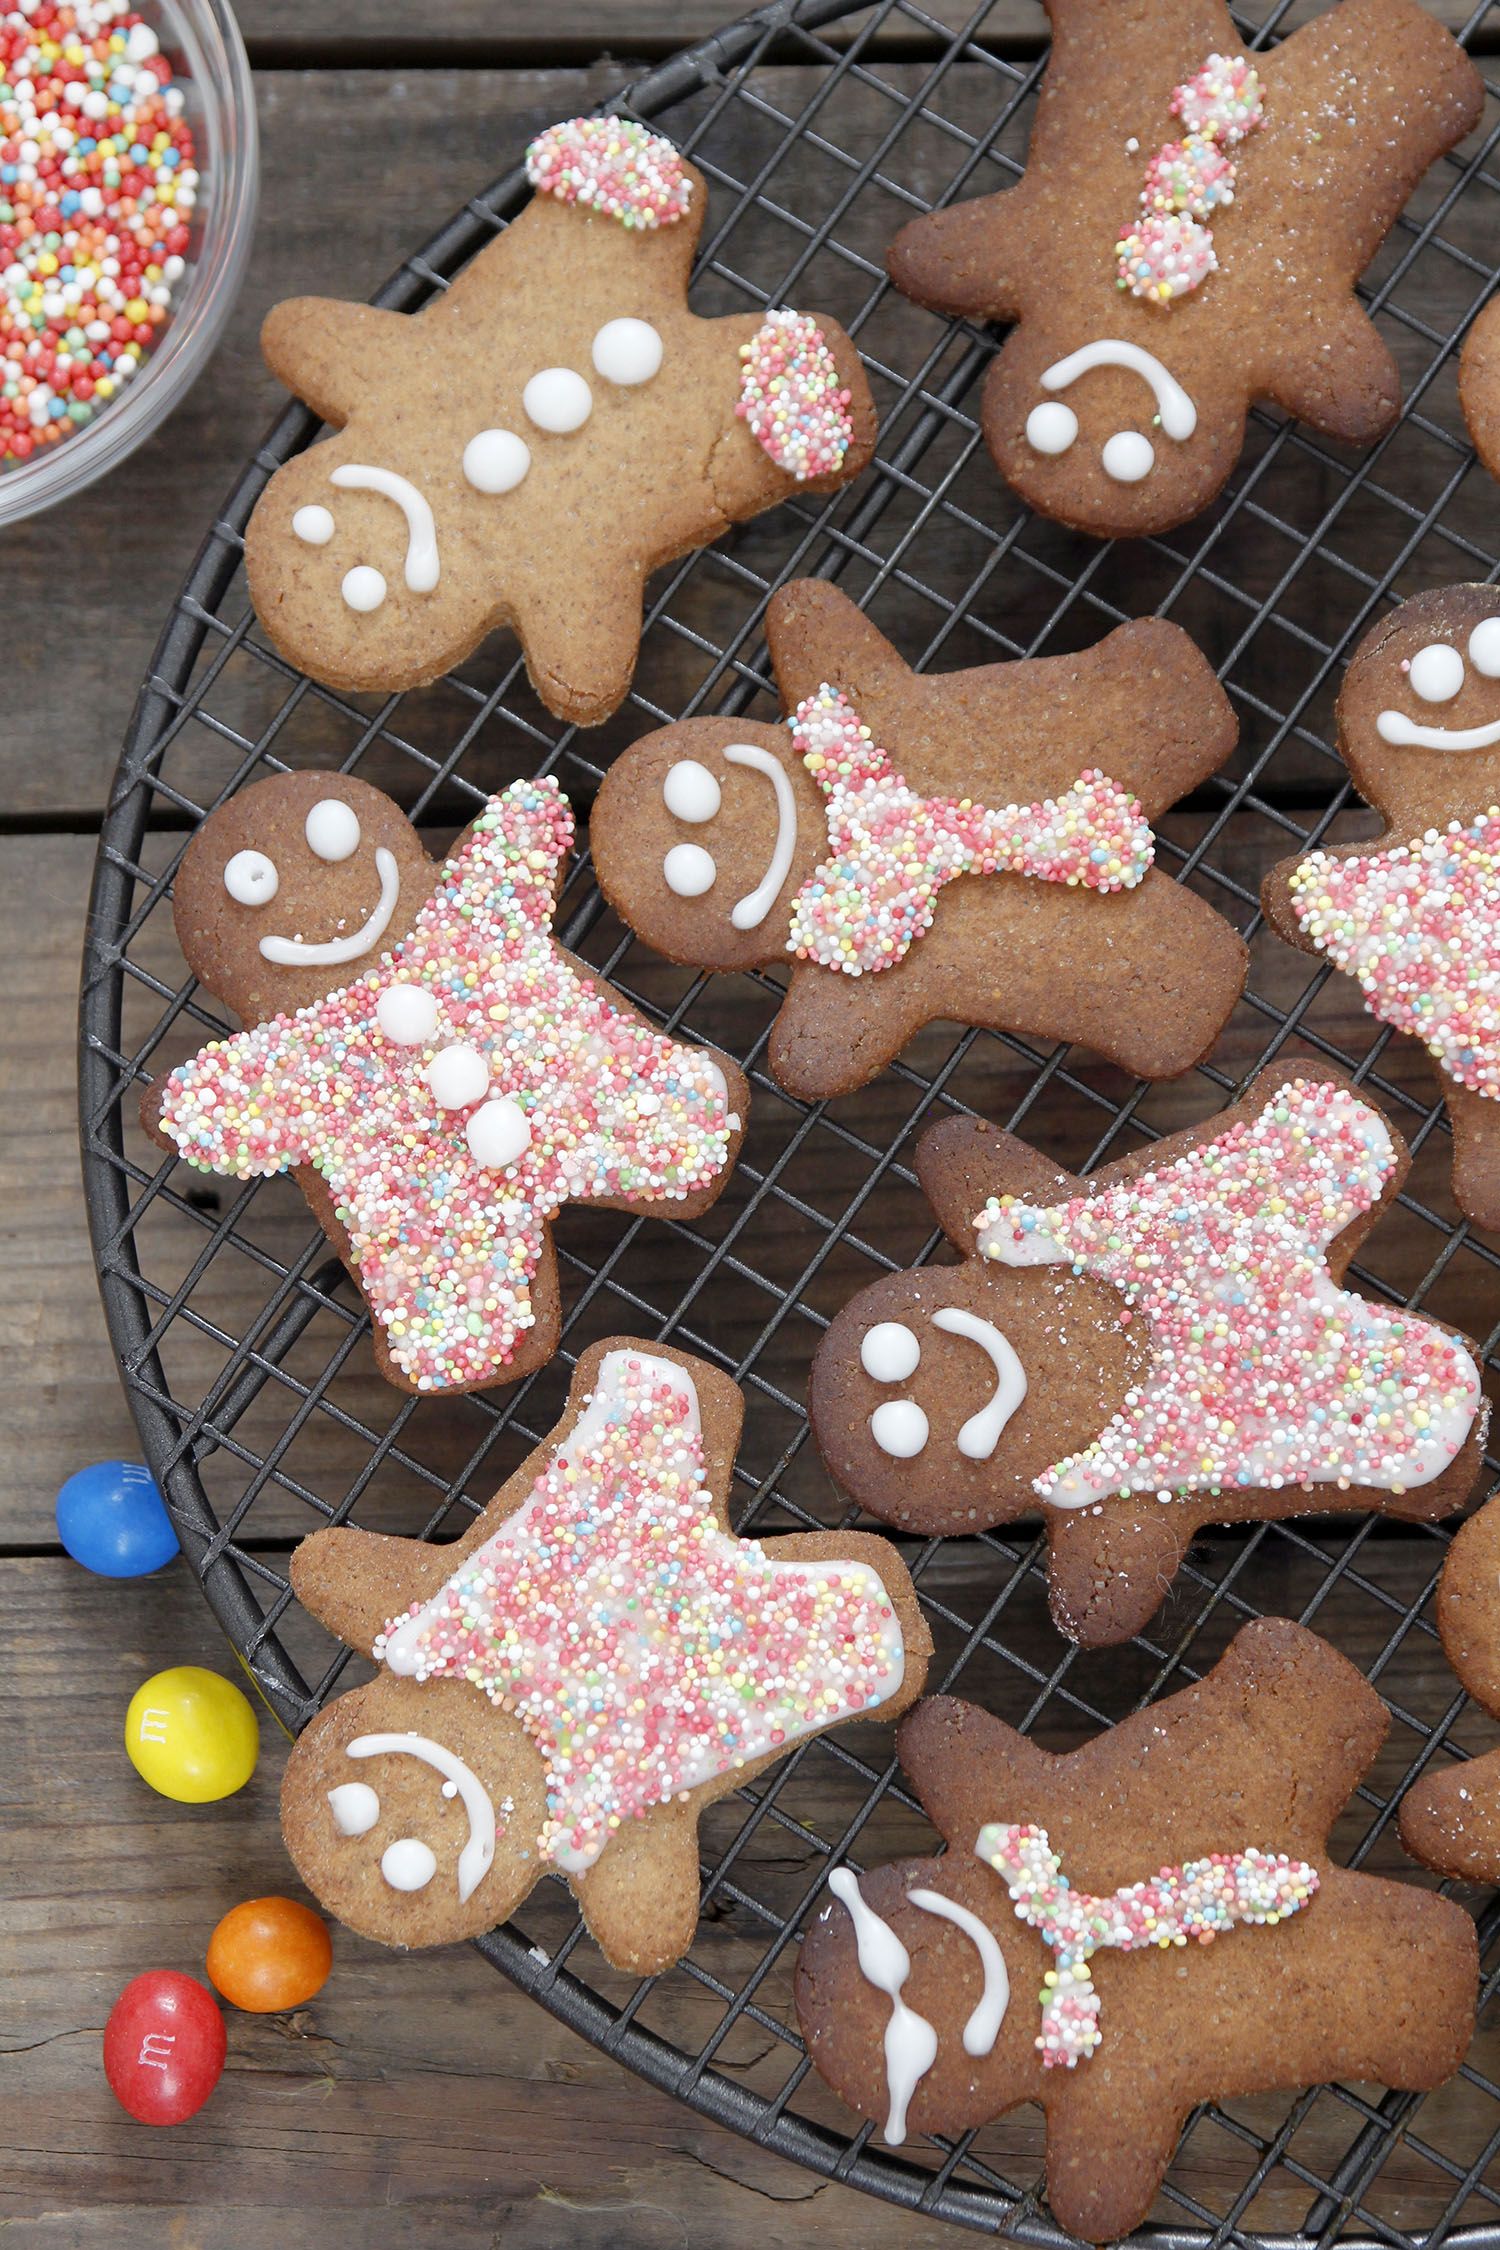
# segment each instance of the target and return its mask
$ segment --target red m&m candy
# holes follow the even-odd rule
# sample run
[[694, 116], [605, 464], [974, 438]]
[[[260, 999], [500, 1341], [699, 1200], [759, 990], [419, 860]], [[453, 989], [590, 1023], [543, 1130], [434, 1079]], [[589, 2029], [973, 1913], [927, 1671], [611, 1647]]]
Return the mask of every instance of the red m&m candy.
[[223, 2071], [227, 2036], [222, 2015], [210, 1992], [194, 1979], [170, 1969], [140, 1973], [123, 1989], [108, 2018], [103, 2039], [104, 2070], [110, 2087], [124, 2108], [140, 2122], [153, 2125], [177, 2125], [196, 2113], [206, 2102]]

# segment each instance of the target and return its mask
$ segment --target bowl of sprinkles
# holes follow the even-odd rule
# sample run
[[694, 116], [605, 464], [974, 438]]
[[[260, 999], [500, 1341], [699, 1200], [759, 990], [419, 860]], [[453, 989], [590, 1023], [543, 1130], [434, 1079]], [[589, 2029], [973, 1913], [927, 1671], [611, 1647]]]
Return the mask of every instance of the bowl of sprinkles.
[[253, 232], [258, 175], [255, 109], [248, 63], [233, 15], [219, 0], [0, 0], [0, 525], [50, 507], [114, 467], [169, 414], [205, 365], [239, 290]]

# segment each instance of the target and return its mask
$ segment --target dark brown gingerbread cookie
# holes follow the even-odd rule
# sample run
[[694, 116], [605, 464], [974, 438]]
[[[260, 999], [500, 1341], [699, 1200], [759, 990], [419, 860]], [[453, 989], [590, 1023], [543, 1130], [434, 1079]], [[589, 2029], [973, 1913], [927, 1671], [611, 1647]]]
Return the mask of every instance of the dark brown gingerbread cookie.
[[1419, 594], [1381, 620], [1361, 642], [1345, 675], [1337, 706], [1338, 748], [1356, 785], [1387, 823], [1378, 838], [1280, 863], [1263, 881], [1262, 908], [1278, 934], [1307, 953], [1321, 953], [1359, 981], [1372, 1014], [1421, 1039], [1440, 1071], [1454, 1134], [1453, 1194], [1475, 1224], [1500, 1229], [1500, 664], [1500, 592], [1487, 585], [1461, 585]]
[[382, 1943], [421, 1947], [477, 1934], [509, 1916], [546, 1872], [565, 1872], [592, 1933], [613, 1965], [645, 1975], [670, 1965], [690, 1945], [698, 1917], [698, 1815], [804, 1740], [854, 1716], [896, 1717], [920, 1693], [931, 1644], [906, 1569], [884, 1540], [848, 1531], [737, 1541], [726, 1512], [744, 1399], [728, 1374], [665, 1346], [611, 1338], [582, 1355], [562, 1418], [457, 1544], [440, 1547], [340, 1527], [315, 1534], [293, 1556], [292, 1585], [304, 1606], [381, 1667], [376, 1680], [329, 1705], [302, 1734], [287, 1765], [282, 1794], [283, 1833], [300, 1873], [327, 1910]]
[[1231, 1110], [1079, 1180], [1062, 1172], [1017, 1138], [964, 1117], [932, 1126], [916, 1151], [920, 1180], [964, 1264], [890, 1275], [861, 1292], [833, 1321], [815, 1357], [809, 1393], [813, 1432], [832, 1475], [860, 1505], [901, 1530], [952, 1535], [1040, 1513], [1046, 1522], [1051, 1613], [1063, 1634], [1089, 1647], [1123, 1641], [1150, 1619], [1203, 1525], [1369, 1509], [1430, 1521], [1461, 1507], [1480, 1471], [1487, 1410], [1466, 1341], [1427, 1317], [1376, 1304], [1341, 1286], [1351, 1257], [1399, 1186], [1409, 1159], [1394, 1131], [1334, 1068], [1287, 1062], [1266, 1069]]
[[[1399, 1816], [1401, 1839], [1412, 1855], [1439, 1872], [1473, 1882], [1500, 1883], [1500, 1747], [1447, 1770], [1427, 1772], [1403, 1797]], [[1464, 1688], [1488, 1713], [1500, 1720], [1500, 1500], [1498, 1496], [1459, 1530], [1437, 1587], [1437, 1618], [1444, 1652]]]
[[1000, 472], [1040, 512], [1100, 537], [1162, 531], [1188, 519], [1212, 501], [1236, 463], [1250, 401], [1268, 399], [1333, 439], [1370, 444], [1395, 421], [1401, 397], [1396, 367], [1353, 288], [1425, 170], [1476, 124], [1483, 108], [1483, 82], [1455, 41], [1415, 0], [1343, 0], [1274, 48], [1247, 56], [1223, 0], [1045, 0], [1053, 35], [1024, 176], [1016, 187], [910, 222], [889, 249], [891, 278], [913, 300], [943, 314], [1016, 323], [985, 382], [980, 420]]
[[1473, 322], [1465, 339], [1459, 359], [1459, 399], [1468, 429], [1480, 459], [1491, 475], [1500, 478], [1500, 298], [1492, 297]]
[[551, 925], [573, 833], [568, 803], [551, 779], [517, 782], [492, 798], [443, 863], [431, 859], [402, 811], [384, 794], [348, 775], [307, 772], [271, 777], [227, 800], [193, 836], [174, 885], [174, 923], [190, 968], [247, 1026], [174, 1069], [147, 1094], [142, 1118], [155, 1139], [196, 1166], [244, 1179], [291, 1171], [369, 1304], [380, 1371], [402, 1389], [456, 1392], [519, 1379], [554, 1353], [562, 1317], [550, 1223], [566, 1201], [692, 1217], [715, 1201], [737, 1156], [749, 1092], [730, 1061], [663, 1036], [556, 942]]
[[321, 299], [291, 300], [269, 314], [261, 340], [271, 370], [341, 433], [297, 456], [273, 477], [249, 524], [245, 554], [251, 595], [264, 630], [292, 664], [339, 689], [395, 691], [437, 678], [501, 624], [517, 633], [535, 691], [556, 716], [587, 725], [603, 721], [625, 696], [636, 661], [647, 573], [804, 488], [833, 491], [859, 473], [874, 452], [875, 413], [856, 349], [835, 323], [783, 309], [704, 320], [687, 309], [687, 281], [708, 201], [706, 180], [662, 138], [620, 118], [577, 119], [545, 132], [527, 152], [534, 199], [440, 296], [414, 316]]
[[1205, 1680], [1153, 1705], [1067, 1756], [1050, 1755], [978, 1707], [949, 1697], [925, 1701], [901, 1726], [897, 1747], [922, 1804], [951, 1847], [943, 1857], [889, 1863], [860, 1878], [840, 1869], [802, 1947], [795, 1983], [798, 2018], [813, 2062], [841, 2098], [889, 2132], [961, 2134], [1028, 2100], [1040, 2103], [1047, 2123], [1046, 2197], [1060, 2225], [1096, 2244], [1125, 2235], [1147, 2215], [1185, 2121], [1196, 2103], [1345, 2077], [1418, 2090], [1440, 2085], [1459, 2067], [1472, 2034], [1478, 1961], [1473, 1922], [1455, 1904], [1405, 1884], [1339, 1868], [1328, 1855], [1328, 1830], [1377, 1753], [1389, 1723], [1381, 1698], [1342, 1656], [1306, 1628], [1274, 1618], [1246, 1625]]
[[600, 888], [625, 921], [668, 959], [723, 971], [793, 962], [788, 990], [769, 1042], [770, 1070], [785, 1089], [810, 1100], [849, 1091], [876, 1076], [922, 1025], [941, 1018], [1089, 1045], [1143, 1077], [1172, 1077], [1210, 1049], [1243, 988], [1248, 958], [1239, 934], [1200, 899], [1153, 867], [1150, 822], [1225, 761], [1236, 741], [1234, 715], [1211, 669], [1182, 629], [1159, 619], [1131, 622], [1079, 655], [1026, 660], [934, 676], [916, 674], [846, 596], [820, 581], [785, 586], [768, 605], [766, 631], [788, 727], [702, 717], [664, 728], [631, 746], [606, 774], [589, 827]]

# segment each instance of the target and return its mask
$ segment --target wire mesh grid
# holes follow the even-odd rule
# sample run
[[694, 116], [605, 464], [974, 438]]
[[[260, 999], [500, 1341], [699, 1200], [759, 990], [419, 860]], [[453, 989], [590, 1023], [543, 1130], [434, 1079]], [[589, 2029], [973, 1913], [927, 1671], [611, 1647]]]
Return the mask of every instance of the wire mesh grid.
[[[1492, 285], [1500, 86], [1474, 138], [1430, 175], [1367, 278], [1366, 295], [1403, 368], [1406, 411], [1386, 441], [1358, 456], [1257, 414], [1240, 468], [1212, 513], [1166, 539], [1097, 547], [1028, 516], [997, 483], [978, 440], [974, 396], [995, 339], [909, 307], [884, 284], [882, 247], [907, 215], [1017, 177], [1041, 65], [1032, 10], [989, 0], [956, 25], [908, 1], [782, 0], [639, 80], [609, 107], [663, 123], [712, 183], [694, 301], [704, 312], [794, 302], [834, 311], [861, 343], [882, 415], [876, 468], [830, 504], [790, 503], [654, 582], [636, 687], [616, 721], [583, 736], [546, 715], [503, 635], [436, 687], [383, 701], [337, 696], [294, 673], [259, 636], [240, 578], [243, 526], [270, 473], [317, 430], [299, 407], [282, 415], [215, 521], [166, 627], [138, 704], [101, 841], [83, 974], [81, 1088], [85, 1177], [105, 1305], [133, 1411], [207, 1597], [271, 1706], [293, 1730], [361, 1669], [295, 1606], [285, 1574], [290, 1545], [327, 1520], [451, 1537], [555, 1419], [579, 1352], [612, 1331], [672, 1340], [731, 1369], [749, 1397], [733, 1510], [741, 1531], [849, 1522], [809, 1446], [802, 1406], [809, 1356], [833, 1312], [876, 1273], [945, 1255], [911, 1168], [913, 1135], [932, 1117], [963, 1110], [1003, 1121], [1079, 1172], [1215, 1111], [1273, 1054], [1310, 1051], [1343, 1061], [1396, 1119], [1416, 1154], [1406, 1194], [1366, 1245], [1363, 1286], [1464, 1325], [1500, 1366], [1500, 1251], [1457, 1221], [1447, 1183], [1447, 1122], [1418, 1055], [1362, 1015], [1346, 983], [1270, 939], [1255, 912], [1259, 872], [1306, 841], [1373, 833], [1329, 745], [1338, 669], [1369, 622], [1420, 586], [1497, 575], [1493, 487], [1474, 463], [1455, 400], [1455, 344]], [[139, 1090], [224, 1024], [182, 969], [166, 905], [187, 832], [236, 788], [288, 766], [340, 767], [388, 787], [439, 843], [518, 772], [556, 772], [582, 815], [613, 752], [647, 728], [699, 710], [775, 716], [760, 621], [774, 587], [805, 573], [836, 577], [923, 668], [1086, 646], [1127, 615], [1170, 615], [1214, 657], [1242, 721], [1235, 762], [1161, 824], [1161, 860], [1233, 919], [1252, 941], [1250, 989], [1206, 1066], [1170, 1087], [1145, 1087], [1084, 1054], [935, 1028], [861, 1094], [810, 1108], [782, 1096], [763, 1069], [775, 978], [698, 978], [651, 959], [605, 910], [581, 851], [562, 900], [561, 935], [657, 1020], [741, 1055], [755, 1087], [746, 1153], [721, 1203], [690, 1225], [571, 1210], [558, 1227], [567, 1316], [559, 1359], [512, 1391], [420, 1404], [379, 1383], [358, 1298], [287, 1183], [215, 1184], [159, 1159], [135, 1124]], [[495, 1965], [606, 2051], [703, 2112], [814, 2169], [935, 2216], [1052, 2245], [1035, 2111], [898, 2158], [852, 2122], [809, 2072], [789, 2007], [795, 1944], [834, 1858], [866, 1864], [932, 1843], [880, 1729], [854, 1727], [808, 1746], [703, 1821], [703, 1922], [680, 1969], [639, 1985], [604, 1967], [556, 1882], [481, 1945]], [[1438, 1651], [1429, 1605], [1448, 1533], [1357, 1518], [1268, 1525], [1202, 1539], [1150, 1631], [1127, 1649], [1082, 1657], [1047, 1623], [1040, 1538], [1028, 1527], [957, 1540], [900, 1540], [938, 1644], [932, 1684], [970, 1695], [1059, 1749], [1205, 1672], [1244, 1619], [1269, 1612], [1312, 1621], [1363, 1668], [1393, 1708], [1392, 1738], [1333, 1839], [1350, 1863], [1415, 1877], [1394, 1844], [1393, 1809], [1410, 1777], [1485, 1740]], [[1427, 2099], [1346, 2085], [1198, 2111], [1143, 2237], [1169, 2249], [1234, 2242], [1500, 2245], [1500, 1902], [1473, 1894], [1483, 1953], [1480, 2035], [1459, 2078]], [[470, 201], [376, 299], [415, 309], [506, 223], [527, 192], [517, 172]], [[1500, 12], [1483, 6], [1457, 28], [1479, 57], [1500, 44]], [[1289, 29], [1287, 1], [1237, 19], [1251, 46]]]

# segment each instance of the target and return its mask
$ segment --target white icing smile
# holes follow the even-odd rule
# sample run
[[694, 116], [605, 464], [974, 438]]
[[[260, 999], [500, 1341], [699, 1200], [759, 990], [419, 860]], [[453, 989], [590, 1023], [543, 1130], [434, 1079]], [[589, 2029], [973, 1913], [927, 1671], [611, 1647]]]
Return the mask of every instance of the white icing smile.
[[[955, 1437], [958, 1450], [969, 1460], [987, 1460], [992, 1456], [1004, 1430], [1027, 1396], [1028, 1383], [1022, 1363], [1004, 1333], [993, 1323], [958, 1307], [941, 1309], [931, 1316], [934, 1326], [978, 1344], [989, 1357], [997, 1378], [994, 1391], [984, 1407], [967, 1419]], [[914, 1373], [921, 1359], [921, 1343], [913, 1330], [901, 1322], [880, 1322], [867, 1331], [860, 1346], [861, 1367], [875, 1382], [902, 1383]], [[930, 1435], [928, 1416], [916, 1400], [901, 1398], [883, 1401], [870, 1417], [869, 1431], [877, 1446], [893, 1459], [911, 1459], [924, 1451]]]
[[[1378, 714], [1376, 731], [1387, 744], [1458, 752], [1487, 748], [1500, 741], [1500, 719], [1469, 729], [1449, 729], [1421, 724], [1394, 707]], [[1451, 643], [1437, 642], [1426, 645], [1403, 667], [1413, 693], [1426, 704], [1450, 702], [1461, 692], [1466, 676], [1464, 657]], [[1500, 614], [1481, 620], [1472, 631], [1467, 644], [1468, 662], [1482, 678], [1500, 679]]]
[[[1197, 410], [1190, 396], [1155, 355], [1130, 341], [1104, 338], [1082, 347], [1047, 368], [1039, 378], [1042, 389], [1061, 392], [1086, 373], [1101, 366], [1120, 366], [1139, 374], [1153, 391], [1162, 432], [1176, 442], [1186, 442], [1197, 428]], [[1130, 484], [1141, 481], [1152, 472], [1156, 457], [1152, 443], [1142, 432], [1124, 430], [1114, 433], [1101, 448], [1101, 465], [1113, 481]], [[1078, 438], [1078, 420], [1073, 411], [1059, 400], [1037, 404], [1028, 417], [1025, 435], [1036, 452], [1052, 457], [1066, 452]]]
[[343, 489], [370, 489], [392, 500], [402, 511], [408, 526], [408, 542], [404, 568], [405, 583], [410, 592], [432, 592], [439, 584], [440, 564], [432, 509], [420, 491], [408, 480], [391, 471], [367, 465], [345, 463], [331, 472], [331, 483]]
[[366, 922], [353, 934], [321, 943], [309, 943], [297, 938], [270, 936], [259, 941], [262, 956], [276, 965], [334, 965], [354, 960], [373, 948], [382, 938], [394, 912], [399, 892], [399, 870], [393, 854], [385, 846], [378, 846], [374, 857], [381, 885], [380, 899]]
[[[433, 1767], [449, 1786], [444, 1794], [455, 1792], [462, 1798], [469, 1825], [469, 1835], [459, 1857], [456, 1873], [460, 1903], [467, 1901], [493, 1863], [496, 1835], [495, 1811], [490, 1796], [471, 1769], [445, 1746], [414, 1733], [371, 1733], [349, 1742], [347, 1756], [360, 1759], [378, 1755], [410, 1755]], [[388, 1847], [382, 1859], [382, 1871], [395, 1889], [410, 1890], [424, 1887], [436, 1870], [435, 1854], [419, 1839], [402, 1839]]]

